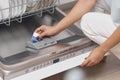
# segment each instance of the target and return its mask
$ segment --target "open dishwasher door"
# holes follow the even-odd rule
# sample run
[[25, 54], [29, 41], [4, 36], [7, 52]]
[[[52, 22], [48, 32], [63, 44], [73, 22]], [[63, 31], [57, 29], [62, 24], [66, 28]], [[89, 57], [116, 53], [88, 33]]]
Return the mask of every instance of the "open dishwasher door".
[[0, 77], [3, 75], [2, 79], [5, 80], [39, 80], [56, 74], [72, 68], [77, 66], [81, 64], [84, 60], [96, 46], [96, 44], [84, 36], [84, 35], [79, 28], [75, 25], [73, 25], [69, 28], [63, 31], [63, 32], [56, 36], [54, 36], [54, 38], [57, 42], [57, 44], [50, 46], [37, 50], [25, 47], [27, 46], [27, 42], [31, 39], [32, 34], [36, 28], [43, 24], [48, 25], [53, 25], [60, 21], [59, 20], [63, 18], [64, 16], [58, 8], [56, 8], [54, 14], [50, 14], [46, 12], [44, 13], [42, 17], [36, 16], [38, 15], [33, 16], [23, 19], [23, 21], [22, 23], [12, 22], [10, 27], [6, 26], [3, 24], [1, 25], [0, 34], [1, 38], [0, 39], [1, 46], [0, 44], [0, 70], [1, 72]]

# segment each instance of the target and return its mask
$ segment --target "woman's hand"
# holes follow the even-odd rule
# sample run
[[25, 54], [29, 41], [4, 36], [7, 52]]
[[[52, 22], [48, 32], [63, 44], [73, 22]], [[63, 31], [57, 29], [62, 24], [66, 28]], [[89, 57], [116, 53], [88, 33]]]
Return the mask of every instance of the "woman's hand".
[[40, 34], [39, 37], [41, 39], [46, 36], [53, 36], [58, 34], [60, 32], [56, 29], [57, 28], [53, 26], [49, 26], [43, 25], [41, 26], [35, 30], [35, 32]]
[[91, 53], [81, 65], [83, 67], [90, 67], [95, 65], [101, 62], [102, 58], [103, 59], [106, 52], [99, 46], [100, 47], [95, 48]]

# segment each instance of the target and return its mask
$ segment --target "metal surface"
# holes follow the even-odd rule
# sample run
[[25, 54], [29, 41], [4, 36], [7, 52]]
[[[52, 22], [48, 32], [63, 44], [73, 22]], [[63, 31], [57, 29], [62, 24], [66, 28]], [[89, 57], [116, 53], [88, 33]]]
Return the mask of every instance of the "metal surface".
[[50, 37], [45, 37], [47, 38], [44, 38], [38, 42], [29, 41], [27, 44], [28, 49], [29, 48], [38, 50], [44, 48], [57, 44], [57, 42], [54, 38]]
[[[20, 24], [16, 22], [11, 23], [11, 26], [10, 27], [3, 25], [5, 24], [1, 25], [0, 30], [0, 37], [1, 35], [0, 41], [1, 45], [0, 46], [0, 54], [1, 58], [5, 58], [4, 59], [10, 56], [21, 53], [25, 51], [26, 51], [26, 45], [27, 41], [31, 40], [32, 33], [33, 33], [36, 28], [43, 24], [49, 25], [53, 25], [57, 23], [57, 22], [59, 19], [60, 15], [59, 14], [55, 14], [59, 12], [55, 11], [57, 12], [54, 14], [57, 16], [47, 14], [43, 14], [45, 15], [41, 18], [38, 16], [34, 16], [24, 19], [23, 23]], [[64, 31], [57, 36], [55, 36], [56, 40], [58, 40], [63, 39], [72, 35], [74, 35], [74, 33], [68, 30], [66, 30]], [[58, 20], [57, 19], [58, 17]]]
[[[22, 63], [18, 63], [11, 65], [5, 65], [1, 64], [0, 67], [1, 67], [4, 74], [4, 76], [5, 80], [8, 80], [15, 77], [22, 75], [38, 70], [42, 68], [44, 68], [48, 66], [52, 65], [58, 62], [64, 61], [65, 60], [76, 56], [81, 55], [86, 52], [90, 51], [97, 46], [94, 46], [93, 42], [92, 42], [88, 39], [80, 39], [82, 40], [78, 40], [77, 42], [72, 41], [74, 42], [67, 45], [68, 44], [61, 44], [49, 47], [50, 48], [47, 48], [40, 50], [36, 56], [29, 59], [21, 62]], [[78, 53], [75, 53], [76, 52]]]
[[[22, 80], [24, 79], [29, 80], [33, 79], [33, 78], [29, 79], [31, 73], [32, 74], [31, 77], [34, 74], [34, 80], [39, 80], [39, 76], [38, 72], [41, 73], [41, 70], [46, 68], [49, 67], [50, 67], [49, 70], [52, 69], [50, 66], [54, 66], [53, 68], [55, 67], [54, 65], [58, 63], [63, 62], [66, 60], [74, 58], [74, 62], [75, 60], [79, 60], [74, 57], [80, 57], [84, 58], [86, 57], [84, 53], [90, 52], [92, 49], [96, 47], [95, 43], [94, 43], [90, 40], [84, 36], [84, 35], [79, 28], [75, 25], [73, 25], [69, 28], [60, 33], [59, 35], [53, 37], [58, 41], [59, 41], [58, 44], [51, 46], [39, 50], [29, 49], [31, 48], [26, 48], [27, 44], [28, 41], [31, 40], [32, 33], [33, 33], [36, 28], [43, 24], [48, 25], [55, 25], [58, 21], [64, 17], [64, 13], [58, 8], [56, 8], [54, 14], [50, 14], [46, 12], [44, 13], [42, 17], [35, 15], [24, 19], [22, 23], [12, 22], [10, 27], [6, 26], [7, 25], [2, 24], [0, 28], [0, 37], [1, 35], [0, 41], [1, 45], [0, 46], [0, 71], [3, 73], [0, 75], [4, 75], [3, 78], [5, 80]], [[48, 72], [48, 74], [44, 75], [41, 74], [40, 79], [44, 78], [57, 73], [73, 67], [78, 65], [80, 63], [75, 63], [75, 64], [68, 66], [70, 67], [64, 68], [64, 67], [54, 72], [56, 73], [50, 72], [52, 73]], [[70, 63], [69, 62], [73, 63], [73, 60], [69, 61], [68, 61], [66, 65]]]
[[[86, 39], [81, 39], [75, 44], [77, 45], [70, 45], [73, 44], [74, 43], [75, 39], [70, 39], [66, 41], [65, 38], [67, 38], [73, 36], [77, 34], [78, 35], [79, 33], [79, 38], [81, 38], [85, 37], [81, 31], [77, 29], [77, 27], [73, 25], [72, 25], [70, 29], [67, 29], [58, 35], [54, 37], [55, 39], [59, 41], [61, 40], [61, 44], [53, 45], [55, 46], [50, 46], [50, 47], [39, 50], [35, 50], [27, 48], [26, 49], [27, 41], [31, 40], [32, 33], [33, 33], [36, 28], [43, 24], [48, 25], [55, 25], [58, 21], [64, 17], [58, 9], [56, 9], [54, 14], [44, 13], [44, 15], [42, 17], [36, 16], [29, 17], [25, 19], [24, 19], [22, 23], [12, 22], [10, 27], [6, 26], [3, 24], [1, 25], [0, 30], [0, 37], [1, 35], [0, 41], [1, 45], [0, 46], [0, 61], [1, 61], [0, 65], [1, 71], [2, 71], [4, 75], [4, 79], [7, 80], [11, 79], [12, 78], [17, 77], [17, 76], [29, 73], [28, 68], [38, 65], [43, 65], [47, 64], [45, 63], [46, 61], [48, 65], [46, 66], [54, 64], [53, 62], [57, 62], [57, 60], [53, 61], [58, 57], [61, 57], [73, 52], [74, 51], [84, 48], [93, 44], [90, 40], [85, 38]], [[73, 42], [73, 43], [70, 44], [70, 42]], [[71, 28], [75, 27], [74, 28], [74, 29]], [[69, 43], [69, 44], [67, 43], [68, 41]], [[44, 65], [43, 67], [45, 67]], [[34, 71], [33, 69], [32, 71]], [[76, 31], [77, 30], [79, 31]], [[72, 51], [69, 51], [70, 50]]]

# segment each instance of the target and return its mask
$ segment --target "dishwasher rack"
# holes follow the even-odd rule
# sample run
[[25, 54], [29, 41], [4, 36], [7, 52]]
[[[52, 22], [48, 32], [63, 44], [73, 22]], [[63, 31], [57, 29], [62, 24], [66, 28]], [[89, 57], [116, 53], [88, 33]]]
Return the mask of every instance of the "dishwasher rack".
[[[8, 0], [9, 6], [9, 7], [1, 9], [1, 5], [0, 8], [0, 24], [7, 24], [5, 25], [10, 26], [10, 24], [12, 21], [16, 21], [20, 23], [22, 22], [22, 19], [27, 17], [35, 15], [39, 15], [41, 17], [43, 13], [44, 12], [48, 12], [52, 14], [53, 13], [54, 13], [55, 6], [59, 4], [60, 4], [60, 0]], [[21, 11], [20, 14], [15, 16], [16, 15], [13, 15], [15, 10], [19, 9], [18, 8], [24, 9], [25, 7], [25, 11]], [[4, 13], [5, 12], [8, 11], [7, 15], [8, 14], [9, 15], [5, 20], [4, 17], [5, 16]], [[22, 2], [18, 4], [15, 4], [15, 1], [20, 2], [18, 1]]]

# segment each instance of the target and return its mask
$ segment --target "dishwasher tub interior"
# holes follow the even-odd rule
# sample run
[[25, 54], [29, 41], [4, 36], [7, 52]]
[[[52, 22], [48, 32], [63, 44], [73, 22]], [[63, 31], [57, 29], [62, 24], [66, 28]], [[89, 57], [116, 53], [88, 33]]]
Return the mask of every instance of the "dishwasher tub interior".
[[[64, 60], [68, 58], [76, 56], [84, 53], [84, 51], [92, 50], [92, 49], [97, 46], [93, 46], [96, 44], [92, 42], [92, 41], [85, 37], [85, 36], [79, 28], [74, 24], [67, 29], [62, 32], [56, 36], [54, 36], [54, 39], [58, 41], [59, 43], [55, 45], [51, 46], [38, 50], [37, 50], [26, 48], [27, 44], [27, 42], [31, 40], [31, 37], [33, 33], [36, 28], [42, 25], [54, 25], [62, 19], [65, 15], [63, 11], [62, 11], [59, 7], [55, 8], [55, 10], [54, 14], [51, 14], [47, 12], [44, 13], [42, 17], [41, 17], [37, 15], [33, 16], [23, 19], [23, 23], [11, 22], [11, 26], [7, 26], [3, 24], [1, 25], [0, 26], [0, 37], [1, 35], [0, 42], [0, 73], [1, 71], [4, 76], [4, 80], [8, 80], [14, 77], [28, 73], [39, 69]], [[75, 54], [70, 54], [76, 51], [78, 51], [79, 50], [83, 50], [80, 52]], [[83, 49], [87, 47], [92, 47], [85, 50]], [[64, 54], [65, 55], [67, 54], [67, 57], [65, 57]], [[38, 65], [36, 69], [36, 67], [33, 67], [37, 65]], [[62, 56], [64, 57], [59, 57]], [[31, 67], [33, 68], [30, 68]], [[28, 69], [29, 68], [31, 69]]]
[[[12, 21], [11, 26], [7, 26], [3, 24], [1, 25], [0, 26], [0, 37], [1, 35], [0, 41], [1, 45], [0, 46], [0, 59], [2, 63], [8, 65], [9, 63], [9, 65], [13, 64], [17, 62], [21, 62], [23, 58], [25, 58], [29, 56], [35, 55], [34, 51], [29, 53], [29, 50], [25, 47], [27, 46], [27, 42], [31, 40], [31, 37], [33, 33], [36, 28], [42, 25], [55, 25], [58, 21], [64, 17], [60, 12], [56, 10], [54, 14], [44, 13], [42, 17], [36, 16], [38, 15], [30, 17], [23, 19], [23, 22], [21, 23], [13, 22]], [[82, 37], [86, 37], [84, 35], [76, 26], [72, 25], [70, 28], [65, 30], [58, 35], [53, 37], [57, 40], [59, 40], [64, 39], [71, 36], [76, 35], [78, 35]]]

